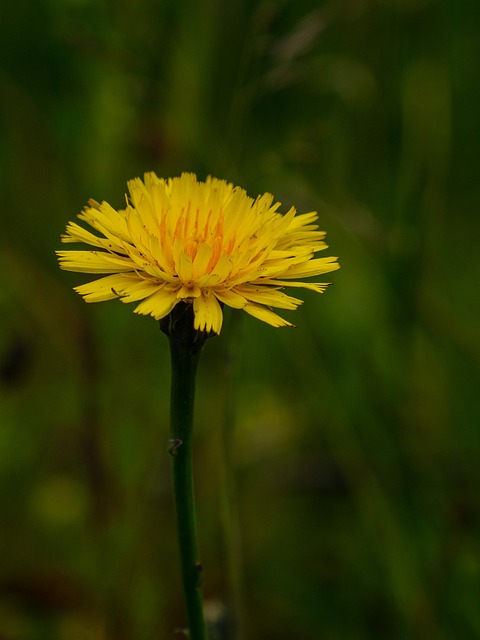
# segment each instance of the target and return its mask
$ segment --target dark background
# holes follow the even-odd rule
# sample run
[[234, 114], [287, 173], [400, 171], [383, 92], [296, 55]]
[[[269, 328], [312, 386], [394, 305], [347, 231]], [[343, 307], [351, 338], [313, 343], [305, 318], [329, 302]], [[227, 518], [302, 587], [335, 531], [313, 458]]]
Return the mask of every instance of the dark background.
[[[294, 203], [300, 212], [318, 210], [331, 247], [343, 265], [324, 297], [305, 291], [305, 305], [288, 316], [299, 328], [276, 330], [237, 311], [227, 311], [223, 335], [207, 343], [198, 380], [196, 466], [200, 538], [208, 613], [220, 620], [231, 598], [231, 584], [243, 585], [244, 640], [461, 640], [480, 637], [479, 293], [479, 3], [475, 0], [244, 0], [168, 0], [27, 0], [3, 3], [0, 12], [0, 156], [1, 160], [0, 311], [0, 640], [164, 640], [185, 620], [178, 573], [167, 446], [169, 381], [168, 344], [154, 320], [135, 316], [118, 301], [87, 306], [71, 288], [89, 278], [59, 271], [54, 254], [61, 233], [90, 197], [122, 207], [127, 180], [150, 169], [166, 177], [188, 170], [234, 181], [254, 196], [269, 190], [287, 207]], [[232, 486], [225, 485], [225, 466], [231, 471]], [[223, 442], [234, 444], [225, 460]]]

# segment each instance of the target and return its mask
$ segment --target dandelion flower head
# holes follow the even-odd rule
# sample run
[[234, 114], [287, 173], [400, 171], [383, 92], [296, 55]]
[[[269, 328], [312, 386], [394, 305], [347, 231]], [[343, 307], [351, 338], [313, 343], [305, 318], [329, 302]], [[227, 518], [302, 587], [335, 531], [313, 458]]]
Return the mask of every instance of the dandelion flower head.
[[275, 327], [293, 326], [274, 312], [272, 308], [295, 310], [302, 300], [284, 293], [285, 287], [310, 289], [322, 294], [329, 283], [302, 281], [306, 277], [316, 276], [339, 269], [337, 259], [333, 257], [315, 258], [316, 253], [326, 248], [325, 232], [318, 230], [316, 211], [299, 215], [293, 207], [285, 214], [278, 213], [279, 204], [269, 192], [253, 200], [243, 189], [210, 176], [203, 183], [190, 173], [164, 180], [152, 172], [128, 182], [129, 195], [124, 209], [116, 210], [106, 202], [98, 203], [92, 200], [77, 217], [93, 229], [95, 234], [74, 222], [69, 223], [61, 240], [65, 243], [84, 243], [94, 249], [57, 251], [61, 269], [103, 276], [74, 288], [88, 302], [98, 302], [118, 298], [123, 302], [138, 303], [133, 311], [161, 320], [180, 302], [193, 305], [195, 330], [220, 334], [223, 318], [222, 305], [239, 309]]

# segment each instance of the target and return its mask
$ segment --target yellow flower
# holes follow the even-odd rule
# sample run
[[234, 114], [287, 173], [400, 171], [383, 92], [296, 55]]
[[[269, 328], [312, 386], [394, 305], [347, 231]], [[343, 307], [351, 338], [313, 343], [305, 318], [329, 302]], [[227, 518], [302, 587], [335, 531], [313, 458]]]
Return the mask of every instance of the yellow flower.
[[92, 227], [99, 236], [70, 221], [61, 240], [66, 243], [81, 242], [100, 250], [57, 251], [61, 268], [70, 271], [108, 275], [74, 288], [89, 303], [119, 298], [124, 302], [139, 302], [134, 312], [151, 316], [158, 320], [168, 315], [179, 301], [193, 304], [195, 329], [220, 334], [223, 316], [221, 303], [243, 311], [276, 327], [292, 325], [269, 308], [294, 309], [303, 302], [282, 292], [283, 287], [302, 287], [322, 293], [329, 283], [302, 282], [298, 279], [330, 272], [339, 268], [335, 257], [315, 258], [315, 253], [326, 248], [325, 235], [314, 223], [317, 218], [316, 212], [297, 215], [293, 206], [284, 216], [276, 211], [281, 203], [274, 203], [271, 193], [251, 199], [242, 188], [212, 177], [201, 183], [191, 172], [165, 181], [152, 173], [146, 173], [144, 181], [136, 177], [128, 183], [130, 195], [125, 208], [117, 211], [107, 203], [91, 201], [78, 217]]

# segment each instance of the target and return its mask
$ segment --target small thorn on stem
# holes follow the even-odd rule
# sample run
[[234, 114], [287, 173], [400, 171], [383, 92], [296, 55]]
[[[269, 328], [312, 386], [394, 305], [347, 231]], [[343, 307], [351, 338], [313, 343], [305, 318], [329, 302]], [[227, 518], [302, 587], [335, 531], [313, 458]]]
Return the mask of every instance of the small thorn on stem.
[[168, 442], [169, 447], [168, 448], [168, 454], [173, 457], [173, 456], [177, 455], [177, 451], [179, 447], [183, 445], [183, 440], [179, 439], [170, 439]]

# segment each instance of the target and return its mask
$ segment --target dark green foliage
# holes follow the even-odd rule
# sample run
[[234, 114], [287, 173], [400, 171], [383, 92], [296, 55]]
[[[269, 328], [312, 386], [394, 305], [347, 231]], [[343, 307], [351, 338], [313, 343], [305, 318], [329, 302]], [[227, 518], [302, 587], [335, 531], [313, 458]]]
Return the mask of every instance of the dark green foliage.
[[228, 564], [222, 540], [222, 415], [234, 417], [240, 532], [245, 589], [245, 640], [444, 640], [480, 638], [480, 542], [479, 277], [478, 29], [479, 5], [473, 0], [411, 0], [275, 1], [29, 0], [4, 4], [0, 22], [0, 140], [2, 207], [0, 314], [0, 638], [7, 640], [149, 640], [175, 637], [172, 629], [184, 623], [178, 565], [168, 455], [169, 358], [167, 341], [154, 320], [133, 315], [129, 307], [115, 302], [87, 305], [70, 289], [87, 278], [58, 270], [54, 255], [60, 233], [90, 197], [122, 207], [127, 180], [149, 169], [168, 177], [186, 169], [235, 181], [252, 195], [269, 190], [287, 207], [294, 203], [300, 211], [318, 210], [334, 255], [343, 265], [324, 297], [306, 291], [304, 307], [287, 315], [299, 329], [278, 331], [229, 309], [221, 337], [206, 344], [200, 365], [197, 397], [195, 469], [198, 489], [199, 536], [209, 611], [229, 601]]

